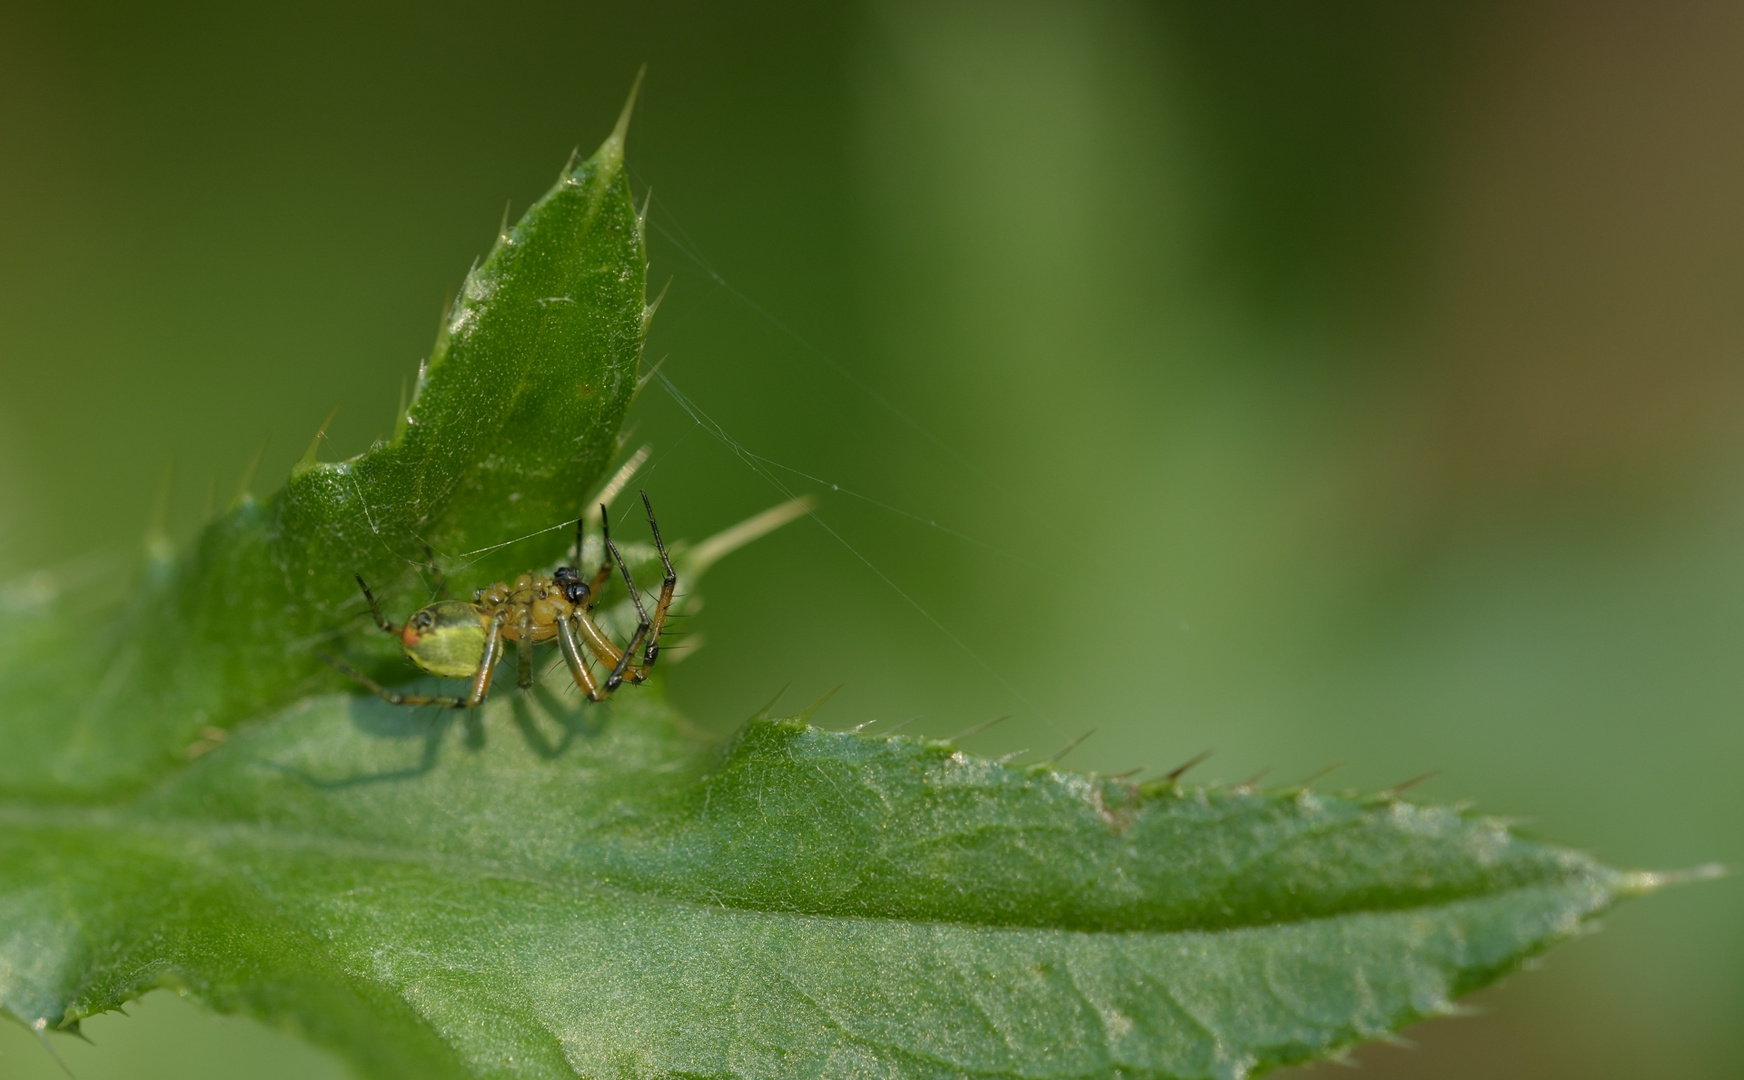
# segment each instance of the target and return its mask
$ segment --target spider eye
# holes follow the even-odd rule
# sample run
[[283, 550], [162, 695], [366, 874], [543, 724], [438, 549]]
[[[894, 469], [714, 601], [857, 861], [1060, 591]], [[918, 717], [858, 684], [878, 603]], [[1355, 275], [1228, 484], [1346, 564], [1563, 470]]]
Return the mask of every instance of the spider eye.
[[567, 586], [579, 580], [579, 576], [575, 570], [566, 566], [558, 566], [553, 575], [553, 582], [560, 586]]
[[577, 582], [566, 584], [564, 591], [564, 595], [571, 604], [580, 604], [584, 602], [590, 593], [588, 586]]
[[427, 630], [433, 625], [433, 618], [428, 612], [420, 611], [414, 615], [412, 622], [413, 626], [420, 630]]

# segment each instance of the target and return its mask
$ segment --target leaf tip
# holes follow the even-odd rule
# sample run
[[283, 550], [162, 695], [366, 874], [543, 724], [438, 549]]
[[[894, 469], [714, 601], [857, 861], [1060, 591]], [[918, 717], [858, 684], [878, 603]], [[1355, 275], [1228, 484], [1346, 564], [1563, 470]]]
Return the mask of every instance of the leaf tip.
[[156, 564], [173, 560], [174, 550], [168, 532], [170, 509], [175, 491], [177, 475], [177, 462], [173, 453], [165, 466], [143, 541], [146, 557], [149, 563]]
[[838, 684], [826, 692], [822, 696], [799, 712], [796, 718], [809, 724], [810, 718], [846, 684]]
[[963, 740], [987, 730], [1012, 718], [1012, 714], [1004, 714], [974, 725], [967, 729], [945, 737], [942, 741], [951, 744], [956, 744]]
[[917, 714], [895, 725], [876, 737], [887, 741], [912, 724], [924, 718], [924, 714]]
[[1169, 772], [1162, 779], [1162, 786], [1175, 785], [1191, 769], [1211, 757], [1216, 752], [1212, 749], [1207, 749]]
[[328, 428], [339, 410], [339, 406], [335, 405], [316, 432], [308, 446], [293, 468], [293, 475], [297, 475], [317, 465], [317, 453], [321, 442], [325, 437]]
[[270, 435], [262, 438], [249, 462], [245, 468], [230, 504], [231, 510], [240, 506], [252, 498], [252, 486], [270, 439]]
[[1378, 793], [1376, 797], [1389, 801], [1418, 786], [1436, 778], [1441, 774], [1441, 770], [1431, 770], [1396, 784]]
[[750, 720], [755, 721], [768, 719], [771, 712], [792, 685], [790, 681], [782, 687], [766, 704], [753, 714]]
[[647, 69], [645, 62], [638, 71], [629, 94], [611, 133], [597, 151], [595, 157], [608, 173], [615, 173], [622, 165], [627, 132]]
[[1032, 772], [1044, 772], [1054, 770], [1064, 758], [1094, 734], [1096, 730], [1093, 727], [1074, 739], [1050, 757], [1041, 762], [1029, 766], [1028, 770]]
[[672, 280], [670, 277], [653, 301], [644, 306], [641, 329], [644, 336], [648, 333], [655, 314], [669, 291]]
[[1669, 871], [1638, 871], [1621, 874], [1617, 892], [1629, 897], [1645, 895], [1668, 887], [1715, 880], [1731, 876], [1731, 869], [1719, 863], [1707, 863], [1683, 870]]

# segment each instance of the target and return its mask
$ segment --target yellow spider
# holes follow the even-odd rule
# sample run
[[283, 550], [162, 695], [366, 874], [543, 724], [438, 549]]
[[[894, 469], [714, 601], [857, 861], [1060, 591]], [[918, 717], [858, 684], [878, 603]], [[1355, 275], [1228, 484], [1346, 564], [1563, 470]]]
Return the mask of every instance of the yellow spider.
[[[475, 708], [484, 701], [506, 640], [516, 644], [519, 686], [524, 689], [533, 685], [533, 646], [555, 640], [575, 682], [591, 701], [605, 701], [623, 682], [642, 683], [660, 655], [660, 641], [678, 579], [660, 534], [646, 491], [640, 493], [665, 575], [652, 618], [647, 611], [628, 568], [608, 533], [604, 505], [600, 507], [605, 554], [591, 583], [583, 582], [577, 569], [561, 565], [548, 577], [522, 573], [512, 584], [497, 583], [476, 591], [472, 601], [442, 600], [418, 610], [399, 628], [385, 617], [371, 591], [359, 574], [357, 581], [380, 629], [399, 638], [407, 657], [422, 670], [438, 677], [469, 679], [471, 686], [467, 696], [408, 694], [391, 691], [334, 657], [321, 658], [393, 705]], [[590, 615], [616, 562], [640, 620], [628, 643], [621, 650]], [[584, 649], [610, 671], [601, 683], [589, 667]], [[580, 565], [585, 519], [578, 519], [574, 563]]]

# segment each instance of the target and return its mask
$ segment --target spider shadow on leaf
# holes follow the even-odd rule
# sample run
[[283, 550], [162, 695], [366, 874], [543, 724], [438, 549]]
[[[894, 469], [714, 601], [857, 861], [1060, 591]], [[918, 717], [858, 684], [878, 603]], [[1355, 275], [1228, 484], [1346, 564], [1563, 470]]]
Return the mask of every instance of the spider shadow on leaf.
[[[539, 679], [525, 692], [514, 692], [510, 698], [510, 709], [514, 722], [531, 750], [543, 759], [554, 760], [567, 752], [578, 736], [592, 739], [604, 730], [610, 711], [610, 704], [591, 705], [583, 699], [566, 700], [549, 686], [545, 680]], [[557, 726], [562, 733], [554, 742], [549, 738], [540, 723], [541, 718]]]
[[306, 768], [281, 762], [268, 762], [274, 769], [294, 777], [308, 786], [323, 790], [339, 790], [369, 784], [400, 780], [412, 780], [432, 772], [438, 761], [443, 737], [458, 719], [448, 710], [391, 710], [376, 708], [365, 699], [358, 698], [349, 703], [348, 718], [359, 732], [375, 739], [420, 739], [423, 744], [418, 760], [409, 766], [348, 776], [330, 777], [317, 775]]
[[[277, 766], [313, 787], [327, 791], [379, 783], [415, 780], [432, 772], [440, 762], [443, 744], [452, 728], [460, 727], [462, 746], [476, 753], [486, 747], [486, 710], [434, 707], [410, 708], [395, 706], [359, 695], [349, 701], [348, 718], [358, 733], [375, 740], [420, 740], [423, 746], [416, 761], [405, 766], [341, 777], [322, 777], [295, 766]], [[590, 739], [604, 731], [610, 708], [591, 708], [585, 701], [569, 702], [541, 681], [527, 691], [507, 687], [497, 692], [509, 699], [507, 713], [530, 751], [543, 760], [556, 760], [569, 751], [578, 737]], [[554, 740], [548, 732], [553, 725], [560, 731]]]

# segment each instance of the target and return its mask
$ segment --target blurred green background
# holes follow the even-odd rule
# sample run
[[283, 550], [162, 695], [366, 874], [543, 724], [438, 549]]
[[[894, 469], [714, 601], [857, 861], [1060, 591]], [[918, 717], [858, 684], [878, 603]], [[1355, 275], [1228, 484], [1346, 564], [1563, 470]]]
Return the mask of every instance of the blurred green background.
[[[571, 149], [603, 138], [639, 63], [650, 70], [629, 146], [637, 191], [651, 190], [652, 287], [672, 282], [648, 355], [743, 448], [779, 463], [782, 483], [823, 493], [822, 519], [793, 526], [715, 570], [693, 630], [708, 645], [671, 673], [671, 693], [699, 721], [728, 730], [790, 680], [795, 705], [845, 682], [820, 722], [903, 721], [939, 735], [1013, 712], [971, 748], [1045, 756], [1094, 727], [1070, 763], [1107, 772], [1172, 765], [1215, 746], [1200, 778], [1295, 780], [1342, 760], [1323, 786], [1382, 787], [1435, 768], [1423, 798], [1466, 799], [1628, 868], [1744, 861], [1744, 103], [1744, 7], [1718, 2], [1327, 3], [923, 2], [727, 5], [498, 4], [106, 5], [0, 2], [0, 569], [7, 578], [95, 551], [134, 552], [172, 460], [171, 533], [185, 540], [270, 435], [257, 492], [271, 491], [335, 403], [325, 459], [353, 454], [390, 428], [400, 386], [428, 350], [443, 301], [499, 224], [546, 189]], [[1418, 1048], [1359, 1052], [1369, 1077], [1731, 1077], [1744, 1056], [1744, 891], [1735, 879], [1643, 900], [1478, 1001], [1484, 1015], [1414, 1028]], [[339, 1077], [339, 1065], [275, 1032], [156, 995], [55, 1045], [81, 1077]], [[633, 414], [658, 463], [645, 477], [672, 535], [700, 538], [781, 496], [654, 385]], [[61, 1075], [22, 1028], [0, 1024], [0, 1076]]]

